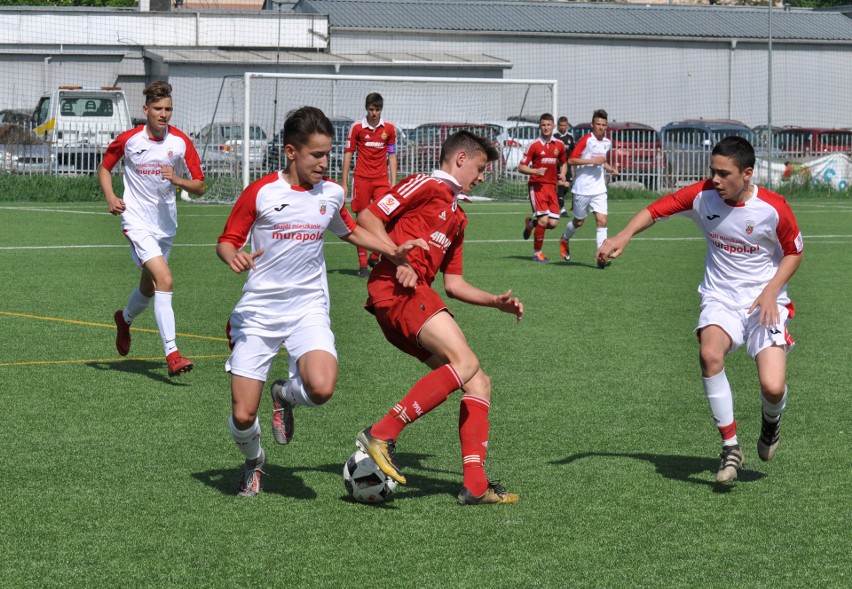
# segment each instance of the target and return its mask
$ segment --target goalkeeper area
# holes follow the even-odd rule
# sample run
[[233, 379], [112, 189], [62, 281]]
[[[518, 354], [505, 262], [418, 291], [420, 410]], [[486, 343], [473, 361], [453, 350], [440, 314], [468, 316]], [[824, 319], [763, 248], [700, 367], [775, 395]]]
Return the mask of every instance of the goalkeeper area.
[[517, 172], [518, 164], [528, 144], [538, 136], [538, 117], [545, 112], [556, 113], [557, 82], [553, 80], [514, 80], [483, 78], [438, 78], [304, 75], [248, 72], [243, 77], [227, 77], [222, 80], [211, 119], [194, 140], [204, 165], [208, 188], [204, 196], [194, 200], [215, 203], [232, 203], [249, 182], [286, 165], [281, 131], [288, 112], [304, 105], [319, 107], [334, 124], [335, 134], [327, 175], [333, 180], [340, 181], [346, 139], [351, 124], [365, 116], [365, 97], [375, 91], [384, 98], [383, 118], [397, 126], [398, 180], [412, 173], [429, 172], [439, 167], [439, 153], [442, 144], [451, 133], [464, 129], [490, 139], [501, 155], [486, 171], [486, 181], [474, 189], [474, 196], [489, 198], [523, 198], [526, 193], [526, 178]]

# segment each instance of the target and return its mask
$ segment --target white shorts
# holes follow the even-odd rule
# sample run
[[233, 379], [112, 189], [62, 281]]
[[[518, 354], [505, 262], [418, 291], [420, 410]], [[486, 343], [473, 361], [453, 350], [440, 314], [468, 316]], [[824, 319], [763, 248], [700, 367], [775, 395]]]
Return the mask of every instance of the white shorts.
[[174, 240], [173, 236], [166, 237], [162, 236], [156, 236], [149, 231], [144, 229], [126, 229], [124, 234], [130, 244], [131, 256], [135, 264], [140, 268], [148, 261], [156, 257], [161, 256], [168, 262]]
[[235, 313], [231, 315], [228, 325], [228, 337], [232, 352], [225, 365], [226, 372], [264, 382], [266, 381], [274, 360], [282, 346], [286, 349], [289, 359], [289, 378], [293, 378], [298, 372], [298, 359], [307, 352], [319, 350], [325, 351], [337, 358], [334, 335], [330, 327], [330, 319], [325, 309], [310, 309], [304, 314], [292, 321], [281, 322], [277, 331], [266, 330], [257, 317]]
[[591, 195], [573, 194], [573, 217], [579, 219], [584, 219], [592, 212], [608, 215], [607, 193], [601, 193], [603, 194]]
[[760, 308], [748, 314], [746, 309], [733, 309], [713, 299], [709, 299], [702, 302], [700, 309], [700, 315], [696, 332], [710, 325], [716, 325], [720, 327], [730, 336], [732, 343], [729, 353], [733, 352], [740, 347], [745, 344], [748, 355], [753, 358], [763, 350], [774, 345], [784, 347], [787, 352], [791, 351], [795, 344], [786, 327], [790, 314], [788, 308], [782, 305], [778, 305], [780, 320], [779, 324], [771, 329], [758, 324]]

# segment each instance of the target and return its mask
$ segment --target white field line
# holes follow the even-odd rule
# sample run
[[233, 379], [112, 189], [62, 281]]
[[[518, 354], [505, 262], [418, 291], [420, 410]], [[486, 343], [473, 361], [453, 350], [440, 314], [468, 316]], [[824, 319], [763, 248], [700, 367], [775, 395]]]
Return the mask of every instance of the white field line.
[[[72, 249], [101, 249], [128, 248], [127, 244], [78, 245], [13, 246], [0, 246], [0, 251], [26, 251]], [[818, 243], [849, 243], [852, 239], [852, 234], [807, 235], [803, 236], [806, 242], [816, 239]], [[704, 241], [704, 237], [696, 236], [688, 237], [634, 237], [631, 242], [667, 242], [676, 241], [680, 242], [695, 241]], [[516, 239], [495, 239], [465, 240], [465, 245], [472, 244], [486, 244], [525, 243], [521, 238]], [[215, 248], [215, 243], [207, 244], [175, 244], [175, 247], [192, 247]], [[342, 240], [334, 240], [325, 242], [326, 246], [347, 245]], [[595, 237], [572, 238], [572, 242], [576, 241], [585, 242], [595, 241]], [[840, 241], [821, 241], [823, 240], [842, 240]]]

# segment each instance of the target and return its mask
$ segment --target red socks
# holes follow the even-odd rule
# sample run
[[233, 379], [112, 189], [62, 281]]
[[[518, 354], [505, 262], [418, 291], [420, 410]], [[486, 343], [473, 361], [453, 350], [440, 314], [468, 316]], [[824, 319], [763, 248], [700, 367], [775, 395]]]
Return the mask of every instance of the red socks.
[[533, 234], [534, 238], [534, 252], [538, 252], [542, 250], [546, 228], [542, 225], [536, 223]]
[[491, 403], [480, 398], [465, 394], [461, 399], [459, 417], [459, 434], [462, 452], [464, 485], [474, 496], [481, 496], [487, 489], [488, 483], [484, 468], [485, 457], [487, 451], [489, 428], [488, 415]]
[[367, 268], [368, 266], [367, 259], [368, 261], [368, 253], [367, 249], [361, 248], [357, 248], [357, 251], [359, 263], [359, 269]]
[[462, 387], [463, 383], [454, 368], [447, 364], [423, 376], [410, 390], [406, 396], [385, 416], [377, 423], [372, 426], [371, 435], [379, 439], [385, 440], [396, 439], [400, 433], [406, 426], [444, 402], [452, 392]]

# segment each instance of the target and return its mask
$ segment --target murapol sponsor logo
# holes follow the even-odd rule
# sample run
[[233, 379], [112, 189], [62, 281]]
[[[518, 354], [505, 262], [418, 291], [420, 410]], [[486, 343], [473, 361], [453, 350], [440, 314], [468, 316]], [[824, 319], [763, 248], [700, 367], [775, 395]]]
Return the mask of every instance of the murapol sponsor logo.
[[319, 231], [312, 233], [292, 232], [273, 231], [271, 237], [275, 240], [291, 240], [304, 242], [308, 242], [322, 240], [323, 236], [323, 232]]

